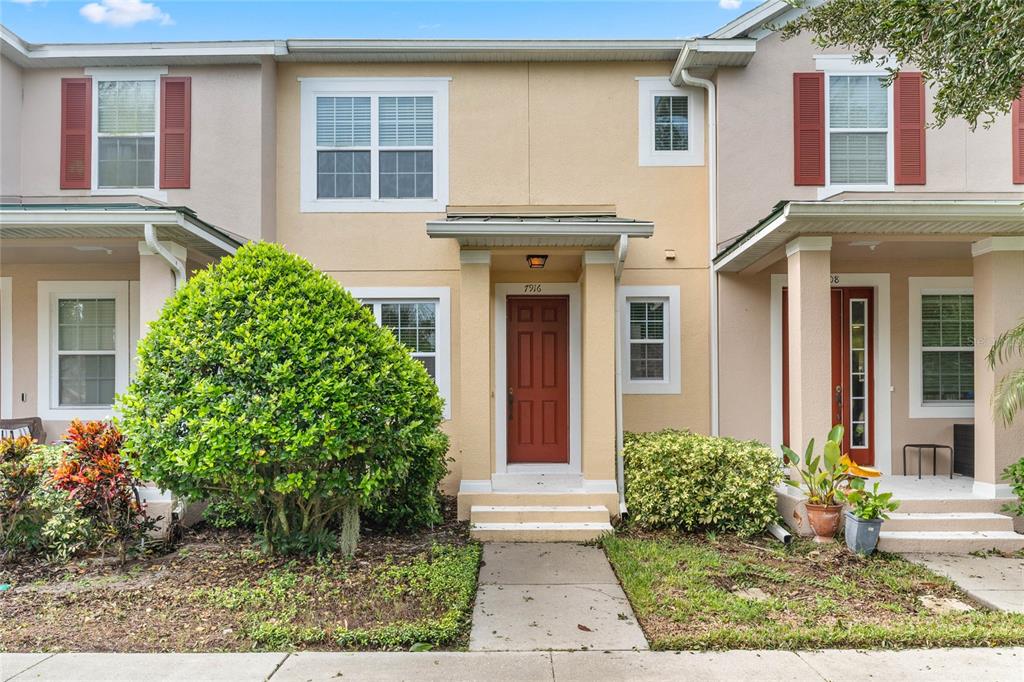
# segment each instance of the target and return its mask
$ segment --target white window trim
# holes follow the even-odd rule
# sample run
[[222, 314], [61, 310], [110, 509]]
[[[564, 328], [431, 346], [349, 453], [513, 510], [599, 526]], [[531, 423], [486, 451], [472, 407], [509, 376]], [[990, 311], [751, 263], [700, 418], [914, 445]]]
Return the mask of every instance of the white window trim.
[[8, 419], [13, 417], [13, 332], [12, 327], [13, 321], [12, 306], [13, 302], [12, 287], [12, 277], [3, 275], [0, 279], [0, 419]]
[[[830, 76], [888, 76], [887, 71], [872, 64], [861, 64], [853, 62], [853, 55], [820, 55], [815, 58], [817, 70], [824, 72], [825, 186], [818, 189], [817, 194], [819, 200], [844, 192], [866, 192], [895, 191], [894, 174], [895, 170], [894, 157], [894, 114], [893, 87], [886, 88], [887, 104], [887, 126], [885, 130], [887, 137], [887, 182], [879, 184], [833, 184], [831, 180], [830, 143], [832, 129], [830, 125]], [[835, 128], [836, 132], [850, 131], [859, 132], [882, 132], [882, 129], [851, 129]]]
[[[91, 173], [91, 196], [142, 196], [164, 202], [168, 200], [167, 192], [160, 189], [160, 132], [161, 110], [161, 77], [167, 74], [167, 67], [141, 68], [98, 67], [85, 69], [85, 75], [93, 78], [92, 89]], [[118, 188], [99, 188], [98, 183], [98, 102], [99, 98], [98, 83], [102, 81], [116, 81], [129, 80], [133, 81], [150, 80], [155, 81], [154, 170], [154, 187]]]
[[909, 299], [909, 375], [908, 379], [909, 391], [909, 418], [973, 418], [975, 414], [974, 401], [950, 402], [946, 404], [932, 403], [925, 403], [923, 399], [922, 358], [923, 351], [921, 330], [922, 318], [921, 300], [923, 295], [934, 294], [973, 294], [973, 277], [909, 277], [908, 281]]
[[37, 308], [37, 356], [38, 360], [37, 379], [37, 411], [40, 418], [54, 420], [69, 420], [77, 417], [84, 419], [106, 419], [113, 414], [113, 407], [95, 407], [57, 406], [58, 395], [57, 352], [57, 301], [62, 298], [95, 297], [113, 298], [115, 302], [115, 394], [125, 392], [129, 382], [130, 358], [129, 281], [40, 281], [38, 285]]
[[[640, 166], [703, 166], [705, 162], [704, 141], [704, 109], [703, 90], [692, 87], [674, 87], [667, 77], [637, 77], [639, 97], [638, 103], [639, 139], [638, 156]], [[654, 120], [654, 100], [656, 96], [683, 96], [688, 98], [688, 151], [655, 151]]]
[[[620, 331], [619, 335], [623, 368], [622, 377], [622, 393], [627, 394], [681, 394], [681, 371], [680, 290], [678, 286], [620, 286], [618, 306]], [[661, 380], [634, 380], [629, 377], [630, 337], [628, 305], [630, 300], [638, 300], [661, 299], [665, 301], [665, 378]]]
[[451, 297], [449, 287], [346, 287], [351, 294], [364, 303], [401, 302], [418, 302], [433, 301], [437, 304], [435, 321], [436, 345], [435, 378], [440, 396], [444, 400], [443, 419], [450, 420], [452, 415], [451, 398]]
[[[418, 78], [300, 78], [301, 99], [300, 128], [300, 211], [337, 213], [350, 212], [399, 212], [404, 213], [445, 212], [448, 202], [449, 130], [448, 103], [449, 77], [422, 77]], [[433, 95], [434, 138], [433, 151], [434, 199], [323, 199], [317, 198], [316, 97], [321, 96], [371, 96], [371, 186], [376, 189], [378, 168], [376, 159], [379, 142], [377, 135], [377, 97], [382, 96], [420, 96]], [[371, 197], [377, 194], [371, 188]]]

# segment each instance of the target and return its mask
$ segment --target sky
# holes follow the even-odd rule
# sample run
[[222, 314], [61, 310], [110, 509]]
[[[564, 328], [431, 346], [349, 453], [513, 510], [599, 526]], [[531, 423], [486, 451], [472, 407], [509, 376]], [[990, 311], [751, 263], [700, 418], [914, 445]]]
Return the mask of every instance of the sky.
[[499, 39], [592, 38], [596, 39], [647, 38], [670, 39], [704, 35], [757, 5], [761, 0], [638, 0], [634, 1], [462, 0], [341, 0], [0, 0], [0, 21], [24, 39], [35, 43], [322, 38], [456, 38]]

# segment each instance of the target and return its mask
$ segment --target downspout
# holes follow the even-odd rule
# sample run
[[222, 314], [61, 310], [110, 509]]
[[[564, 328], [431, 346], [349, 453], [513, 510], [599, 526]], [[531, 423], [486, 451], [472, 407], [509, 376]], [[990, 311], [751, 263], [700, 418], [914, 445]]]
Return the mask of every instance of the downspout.
[[681, 82], [691, 86], [705, 89], [708, 94], [708, 254], [709, 261], [710, 321], [711, 435], [719, 435], [719, 341], [718, 284], [713, 262], [717, 254], [717, 131], [716, 88], [714, 83], [710, 80], [693, 76], [681, 65], [683, 54], [673, 70], [671, 81], [677, 86]]
[[621, 349], [621, 328], [619, 304], [620, 298], [619, 293], [620, 281], [628, 250], [628, 237], [623, 233], [619, 238], [616, 262], [614, 267], [615, 285], [615, 313], [614, 317], [615, 337], [615, 420], [616, 442], [616, 481], [619, 499], [619, 510], [620, 516], [627, 513], [624, 487], [623, 432], [622, 354]]
[[175, 291], [179, 290], [183, 287], [186, 280], [186, 265], [176, 257], [158, 241], [153, 224], [145, 224], [144, 229], [145, 240], [148, 247], [155, 253], [162, 257], [168, 264], [173, 271], [175, 283]]

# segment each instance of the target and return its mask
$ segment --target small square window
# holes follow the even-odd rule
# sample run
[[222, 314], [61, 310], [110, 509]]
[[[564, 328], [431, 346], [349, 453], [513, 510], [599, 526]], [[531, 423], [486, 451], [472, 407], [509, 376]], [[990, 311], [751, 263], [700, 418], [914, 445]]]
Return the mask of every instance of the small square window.
[[654, 138], [656, 151], [687, 151], [689, 147], [688, 114], [688, 104], [689, 98], [684, 96], [665, 96], [657, 95], [655, 99], [654, 109], [655, 117], [655, 131]]

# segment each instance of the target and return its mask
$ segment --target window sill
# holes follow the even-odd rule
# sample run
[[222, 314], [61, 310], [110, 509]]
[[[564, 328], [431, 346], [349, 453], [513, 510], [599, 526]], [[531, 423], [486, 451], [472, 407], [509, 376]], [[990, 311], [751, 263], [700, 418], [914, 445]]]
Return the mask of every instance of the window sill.
[[646, 382], [627, 380], [623, 382], [622, 393], [626, 395], [667, 394], [680, 394], [681, 392], [679, 385], [669, 381], [652, 381]]
[[682, 152], [658, 152], [646, 151], [641, 157], [639, 161], [639, 166], [644, 167], [695, 167], [704, 165], [703, 150], [693, 150]]
[[162, 202], [167, 202], [168, 198], [167, 193], [168, 192], [153, 188], [93, 188], [90, 192], [92, 196], [116, 196], [129, 197], [134, 196], [143, 197]]
[[958, 402], [956, 403], [943, 404], [937, 403], [923, 404], [912, 404], [909, 411], [909, 418], [935, 418], [958, 419], [974, 418], [975, 414], [975, 408], [974, 403]]
[[895, 192], [894, 185], [889, 184], [873, 185], [860, 185], [862, 184], [844, 185], [833, 184], [818, 188], [817, 197], [818, 200], [823, 200], [841, 193], [870, 192]]
[[303, 213], [443, 213], [447, 207], [446, 202], [436, 199], [429, 199], [345, 200], [316, 199], [312, 200], [301, 200], [299, 209]]
[[87, 406], [89, 407], [44, 407], [37, 410], [39, 412], [38, 416], [45, 420], [70, 421], [76, 418], [87, 420], [106, 420], [111, 419], [114, 414], [113, 406], [103, 407]]

